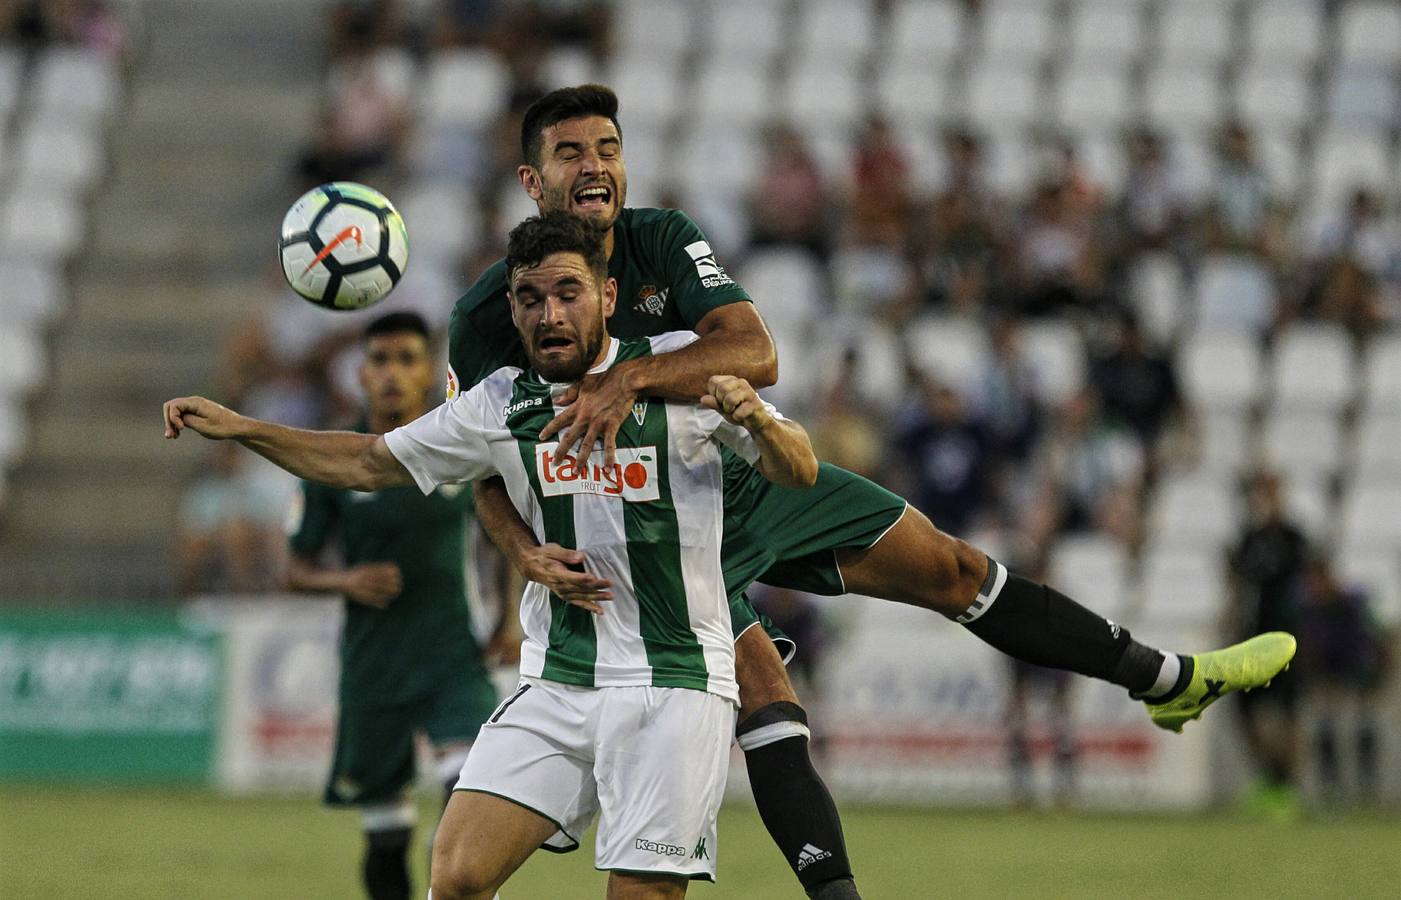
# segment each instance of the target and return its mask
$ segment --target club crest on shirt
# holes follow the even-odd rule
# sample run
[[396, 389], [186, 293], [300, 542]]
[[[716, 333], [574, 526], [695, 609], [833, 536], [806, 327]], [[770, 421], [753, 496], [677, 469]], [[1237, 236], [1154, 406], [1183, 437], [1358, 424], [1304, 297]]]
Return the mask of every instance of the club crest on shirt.
[[659, 290], [655, 285], [646, 284], [639, 291], [640, 302], [634, 305], [634, 310], [660, 317], [662, 316], [669, 293], [669, 288]]
[[592, 494], [617, 497], [630, 502], [654, 501], [660, 497], [656, 447], [616, 448], [614, 466], [604, 467], [601, 450], [594, 452], [586, 467], [581, 467], [573, 454], [559, 452], [557, 441], [537, 444], [535, 448], [536, 474], [542, 495], [546, 497], [573, 494]]
[[646, 400], [639, 400], [634, 405], [632, 409], [632, 415], [638, 426], [641, 427], [644, 425], [645, 417], [647, 412], [648, 404]]

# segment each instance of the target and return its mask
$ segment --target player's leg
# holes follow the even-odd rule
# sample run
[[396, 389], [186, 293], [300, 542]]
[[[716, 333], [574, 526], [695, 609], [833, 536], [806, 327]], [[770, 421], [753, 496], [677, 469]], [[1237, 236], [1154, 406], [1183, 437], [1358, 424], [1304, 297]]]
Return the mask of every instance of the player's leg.
[[558, 826], [549, 818], [509, 800], [480, 792], [464, 790], [453, 793], [439, 825], [433, 851], [431, 888], [433, 900], [489, 900], [530, 855], [558, 830]]
[[574, 849], [597, 808], [597, 788], [593, 782], [590, 691], [545, 682], [527, 681], [497, 707], [478, 733], [434, 838], [431, 879], [434, 900], [462, 897], [489, 897], [538, 846], [564, 853]]
[[[839, 813], [829, 791], [811, 762], [808, 722], [773, 640], [756, 616], [735, 641], [736, 670], [741, 702], [736, 738], [745, 756], [751, 788], [762, 822], [809, 896], [833, 900], [857, 898]], [[755, 613], [746, 601], [731, 603], [732, 619], [744, 622]]]
[[910, 507], [888, 531], [865, 549], [839, 549], [834, 556], [847, 591], [913, 604], [946, 615], [995, 648], [1023, 661], [1106, 680], [1124, 687], [1147, 703], [1154, 722], [1175, 731], [1225, 693], [1262, 686], [1287, 665], [1294, 652], [1294, 638], [1278, 633], [1259, 636], [1234, 647], [1190, 657], [1154, 649], [1133, 640], [1128, 630], [1084, 607], [1053, 589], [1013, 574], [968, 543], [939, 531], [922, 513]]
[[608, 879], [607, 896], [608, 900], [678, 900], [686, 895], [688, 880], [679, 876], [661, 875], [647, 875], [635, 873], [611, 872]]
[[371, 708], [346, 705], [339, 710], [333, 765], [325, 795], [328, 805], [351, 805], [359, 808], [364, 836], [361, 876], [367, 895], [373, 900], [402, 900], [412, 895], [408, 858], [416, 818], [414, 806], [405, 794], [414, 778], [413, 712], [409, 705]]

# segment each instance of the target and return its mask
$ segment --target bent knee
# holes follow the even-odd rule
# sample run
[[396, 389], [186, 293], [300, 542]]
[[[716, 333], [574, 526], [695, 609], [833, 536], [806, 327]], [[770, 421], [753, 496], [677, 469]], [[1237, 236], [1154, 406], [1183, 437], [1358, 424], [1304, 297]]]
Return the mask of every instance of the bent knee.
[[492, 871], [473, 856], [469, 848], [459, 847], [446, 847], [435, 844], [432, 856], [430, 879], [432, 900], [473, 900], [480, 897], [491, 897], [501, 885], [500, 872]]

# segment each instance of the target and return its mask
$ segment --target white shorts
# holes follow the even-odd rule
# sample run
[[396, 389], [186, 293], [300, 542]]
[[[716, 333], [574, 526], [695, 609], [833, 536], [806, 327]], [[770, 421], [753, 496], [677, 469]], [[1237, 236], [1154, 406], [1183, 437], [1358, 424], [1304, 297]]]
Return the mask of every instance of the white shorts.
[[640, 686], [585, 688], [530, 677], [501, 705], [481, 729], [460, 774], [456, 789], [485, 792], [514, 802], [552, 820], [560, 829], [543, 846], [558, 853], [574, 850], [595, 815], [599, 815], [595, 868], [680, 875], [714, 881], [717, 845], [716, 821], [723, 794], [737, 710], [727, 698], [691, 689]]

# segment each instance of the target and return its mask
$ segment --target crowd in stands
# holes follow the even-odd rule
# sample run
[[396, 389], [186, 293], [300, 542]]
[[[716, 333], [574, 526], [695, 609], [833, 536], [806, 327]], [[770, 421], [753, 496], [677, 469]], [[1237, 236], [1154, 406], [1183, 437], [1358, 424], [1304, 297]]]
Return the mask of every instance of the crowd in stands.
[[[777, 338], [782, 375], [773, 397], [808, 425], [820, 456], [899, 490], [947, 531], [968, 536], [1023, 570], [1055, 573], [1084, 548], [1142, 575], [1150, 599], [1156, 562], [1186, 548], [1213, 567], [1204, 582], [1168, 565], [1177, 594], [1201, 583], [1222, 593], [1192, 608], [1242, 633], [1288, 624], [1318, 639], [1300, 665], [1323, 690], [1342, 683], [1355, 693], [1377, 683], [1385, 655], [1370, 603], [1394, 617], [1398, 543], [1388, 544], [1390, 575], [1357, 583], [1332, 560], [1356, 483], [1344, 450], [1307, 472], [1280, 463], [1263, 433], [1291, 408], [1260, 374], [1297, 334], [1319, 335], [1345, 350], [1351, 380], [1331, 407], [1309, 410], [1343, 433], [1394, 409], [1368, 397], [1356, 362], [1396, 339], [1401, 313], [1401, 251], [1395, 154], [1401, 104], [1366, 133], [1378, 135], [1390, 183], [1361, 168], [1355, 184], [1328, 163], [1335, 139], [1357, 121], [1311, 100], [1303, 122], [1276, 128], [1243, 101], [1224, 106], [1188, 140], [1153, 114], [1157, 68], [1173, 48], [1143, 46], [1148, 112], [1087, 134], [1044, 117], [1003, 128], [976, 101], [991, 54], [953, 46], [928, 63], [965, 103], [937, 102], [925, 120], [879, 103], [860, 103], [837, 135], [805, 99], [717, 134], [727, 119], [653, 110], [638, 84], [695, 80], [703, 107], [713, 71], [736, 61], [716, 39], [697, 51], [657, 30], [642, 39], [631, 16], [656, 16], [685, 4], [470, 1], [414, 3], [336, 3], [328, 20], [328, 73], [323, 114], [291, 176], [297, 189], [334, 179], [369, 180], [402, 200], [416, 253], [405, 282], [386, 304], [416, 308], [441, 328], [455, 299], [502, 249], [507, 229], [534, 209], [515, 184], [520, 113], [547, 88], [597, 78], [617, 85], [633, 205], [680, 205], [706, 230], [727, 268], [751, 291]], [[272, 273], [269, 312], [229, 341], [223, 396], [251, 412], [300, 426], [345, 422], [355, 407], [353, 331], [365, 317], [338, 318], [282, 295]], [[1220, 59], [1200, 64], [1243, 92], [1254, 70], [1228, 55], [1260, 42], [1252, 24], [1275, 12], [1270, 0], [1208, 4], [1236, 30]], [[1314, 94], [1328, 93], [1349, 45], [1351, 3], [1310, 6], [1333, 44], [1300, 63]], [[929, 2], [990, 42], [1007, 7], [1073, 12], [1096, 1], [1043, 3]], [[1263, 572], [1257, 548], [1297, 497], [1313, 498], [1284, 570]], [[824, 4], [857, 9], [898, 44], [897, 19], [919, 3]], [[779, 41], [758, 78], [803, 71], [805, 47]], [[1132, 9], [1165, 27], [1187, 0], [1123, 1], [1110, 18]], [[1250, 729], [1272, 779], [1293, 778], [1288, 753], [1258, 734]], [[1217, 346], [1241, 347], [1252, 370], [1188, 365]], [[843, 78], [883, 85], [895, 66], [876, 51]], [[1338, 670], [1342, 647], [1369, 646], [1366, 675]], [[705, 29], [729, 35], [723, 18], [745, 4], [715, 2]], [[1375, 734], [1363, 715], [1357, 752], [1375, 762]], [[1173, 532], [1172, 497], [1202, 497]], [[1320, 759], [1337, 760], [1337, 737], [1318, 734]], [[1058, 88], [1073, 78], [1041, 51]], [[1387, 77], [1396, 100], [1400, 42]], [[1239, 383], [1239, 401], [1222, 405], [1218, 394]]]

